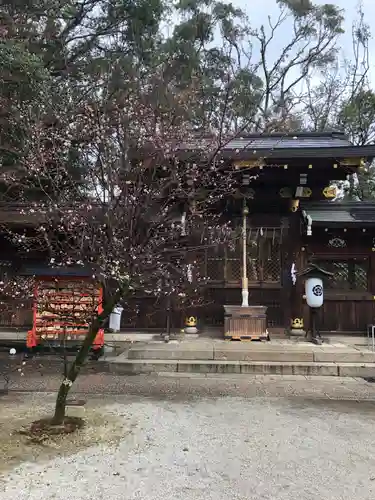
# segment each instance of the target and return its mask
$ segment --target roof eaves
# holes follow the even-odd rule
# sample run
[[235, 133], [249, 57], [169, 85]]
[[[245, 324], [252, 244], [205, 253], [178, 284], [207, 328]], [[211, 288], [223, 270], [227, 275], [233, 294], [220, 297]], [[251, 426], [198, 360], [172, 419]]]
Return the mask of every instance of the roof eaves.
[[327, 210], [323, 208], [304, 208], [303, 212], [305, 217], [309, 216], [311, 218], [312, 224], [316, 226], [323, 225], [335, 226], [338, 225], [351, 225], [358, 224], [375, 226], [375, 212], [371, 211], [365, 211], [341, 208], [337, 210]]
[[281, 159], [286, 158], [347, 158], [364, 157], [368, 159], [371, 159], [375, 157], [375, 145], [371, 145], [367, 146], [343, 146], [339, 147], [311, 148], [293, 148], [251, 149], [237, 149], [237, 150], [226, 148], [221, 149], [220, 155], [225, 158], [234, 158], [240, 160], [244, 159], [271, 158]]

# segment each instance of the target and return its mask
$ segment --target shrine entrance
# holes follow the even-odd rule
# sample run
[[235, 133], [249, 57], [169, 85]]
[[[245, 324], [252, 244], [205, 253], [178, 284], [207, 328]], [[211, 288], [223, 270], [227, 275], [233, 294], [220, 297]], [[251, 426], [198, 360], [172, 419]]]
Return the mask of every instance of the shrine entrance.
[[[269, 328], [284, 328], [284, 317], [282, 309], [282, 259], [283, 239], [285, 239], [286, 229], [279, 226], [253, 226], [248, 229], [247, 240], [247, 271], [249, 283], [249, 304], [254, 305], [262, 305], [267, 306], [267, 320]], [[223, 304], [239, 305], [241, 301], [242, 251], [242, 237], [241, 228], [234, 230], [233, 239], [225, 245], [206, 249], [198, 256], [199, 272], [206, 284], [206, 305], [202, 308], [200, 319], [205, 326], [214, 326], [221, 327], [224, 321]]]

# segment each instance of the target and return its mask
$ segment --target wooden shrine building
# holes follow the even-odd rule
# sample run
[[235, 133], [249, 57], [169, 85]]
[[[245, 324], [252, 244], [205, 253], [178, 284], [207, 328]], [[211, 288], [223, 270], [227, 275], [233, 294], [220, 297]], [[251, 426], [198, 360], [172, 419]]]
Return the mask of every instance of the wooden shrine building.
[[[228, 199], [226, 210], [234, 224], [241, 228], [244, 199], [248, 208], [247, 223], [247, 272], [250, 304], [267, 306], [267, 323], [269, 332], [283, 331], [293, 328], [301, 328], [307, 317], [302, 279], [292, 280], [293, 272], [302, 270], [308, 262], [315, 262], [334, 275], [326, 285], [325, 302], [321, 312], [321, 331], [365, 332], [368, 324], [375, 322], [375, 202], [340, 202], [337, 196], [337, 183], [345, 181], [367, 165], [375, 156], [375, 145], [354, 147], [341, 132], [319, 133], [256, 135], [236, 138], [225, 145], [221, 152], [223, 161], [237, 171], [241, 181], [241, 191], [238, 199]], [[232, 244], [203, 249], [196, 254], [195, 262], [201, 276], [206, 278], [204, 289], [205, 300], [203, 306], [192, 311], [172, 311], [172, 327], [181, 329], [185, 315], [193, 314], [197, 316], [199, 329], [223, 326], [225, 304], [241, 305], [241, 281], [243, 262], [239, 240]], [[122, 316], [122, 328], [136, 331], [166, 328], [166, 307], [148, 296], [136, 296], [129, 300]], [[31, 321], [31, 312], [25, 310], [15, 317], [4, 316], [0, 318], [0, 326], [15, 326], [27, 329]]]
[[[247, 268], [249, 291], [249, 305], [267, 305], [267, 323], [270, 332], [301, 328], [307, 322], [308, 310], [304, 297], [304, 284], [302, 279], [293, 284], [292, 270], [299, 272], [310, 262], [315, 262], [334, 275], [326, 284], [325, 302], [321, 312], [321, 330], [333, 332], [365, 332], [367, 325], [374, 322], [375, 306], [375, 203], [339, 202], [337, 184], [344, 181], [371, 162], [375, 155], [375, 146], [356, 147], [341, 133], [334, 132], [321, 134], [303, 134], [260, 136], [256, 135], [231, 141], [223, 152], [223, 156], [231, 160], [235, 169], [244, 169], [242, 190], [249, 211], [248, 222]], [[241, 304], [241, 280], [242, 258], [240, 244], [230, 248], [226, 247], [206, 250], [199, 260], [203, 275], [209, 278], [207, 285], [207, 306], [197, 312], [202, 327], [223, 325], [223, 304]], [[233, 202], [231, 216], [241, 224], [241, 204]], [[257, 177], [246, 187], [249, 170]]]

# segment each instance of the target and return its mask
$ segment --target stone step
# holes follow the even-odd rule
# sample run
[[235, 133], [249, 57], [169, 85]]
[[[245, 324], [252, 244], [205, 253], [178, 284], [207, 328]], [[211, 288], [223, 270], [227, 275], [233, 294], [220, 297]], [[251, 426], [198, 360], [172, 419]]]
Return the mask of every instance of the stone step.
[[174, 348], [159, 346], [155, 347], [151, 345], [147, 346], [131, 348], [126, 355], [129, 360], [169, 360], [210, 361], [214, 360], [219, 361], [229, 361], [297, 363], [303, 362], [332, 363], [375, 363], [375, 352], [364, 350], [357, 350], [353, 348], [337, 348], [326, 346], [323, 348], [308, 349], [303, 346], [288, 347], [287, 349], [271, 345], [267, 348], [260, 346], [253, 348], [244, 348], [242, 343], [241, 347], [231, 346], [233, 345], [215, 348], [202, 346], [196, 349], [186, 348], [178, 346], [174, 346]]
[[256, 361], [234, 361], [212, 360], [158, 360], [154, 359], [144, 360], [137, 360], [123, 359], [120, 361], [113, 360], [106, 363], [106, 371], [117, 375], [164, 373], [198, 373], [205, 374], [210, 373], [256, 375], [264, 374], [287, 375], [302, 375], [307, 376], [311, 375], [326, 376], [355, 377], [375, 377], [375, 363], [340, 363], [324, 362], [320, 363], [310, 362], [296, 362], [298, 363], [267, 361], [268, 362]]

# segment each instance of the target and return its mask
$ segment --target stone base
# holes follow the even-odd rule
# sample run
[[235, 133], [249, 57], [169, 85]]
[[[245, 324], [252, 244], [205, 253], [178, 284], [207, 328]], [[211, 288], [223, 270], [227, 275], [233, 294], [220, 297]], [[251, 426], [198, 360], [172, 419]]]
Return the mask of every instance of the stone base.
[[225, 338], [231, 340], [268, 340], [269, 336], [266, 325], [266, 316], [267, 306], [244, 306], [224, 305], [225, 314], [224, 333]]
[[305, 337], [306, 335], [306, 331], [302, 329], [291, 329], [289, 332], [290, 337]]
[[311, 342], [316, 345], [321, 345], [323, 344], [323, 340], [319, 337], [313, 337], [312, 339], [311, 337]]
[[185, 333], [188, 334], [197, 334], [198, 332], [198, 331], [197, 327], [193, 326], [186, 326], [184, 329]]

